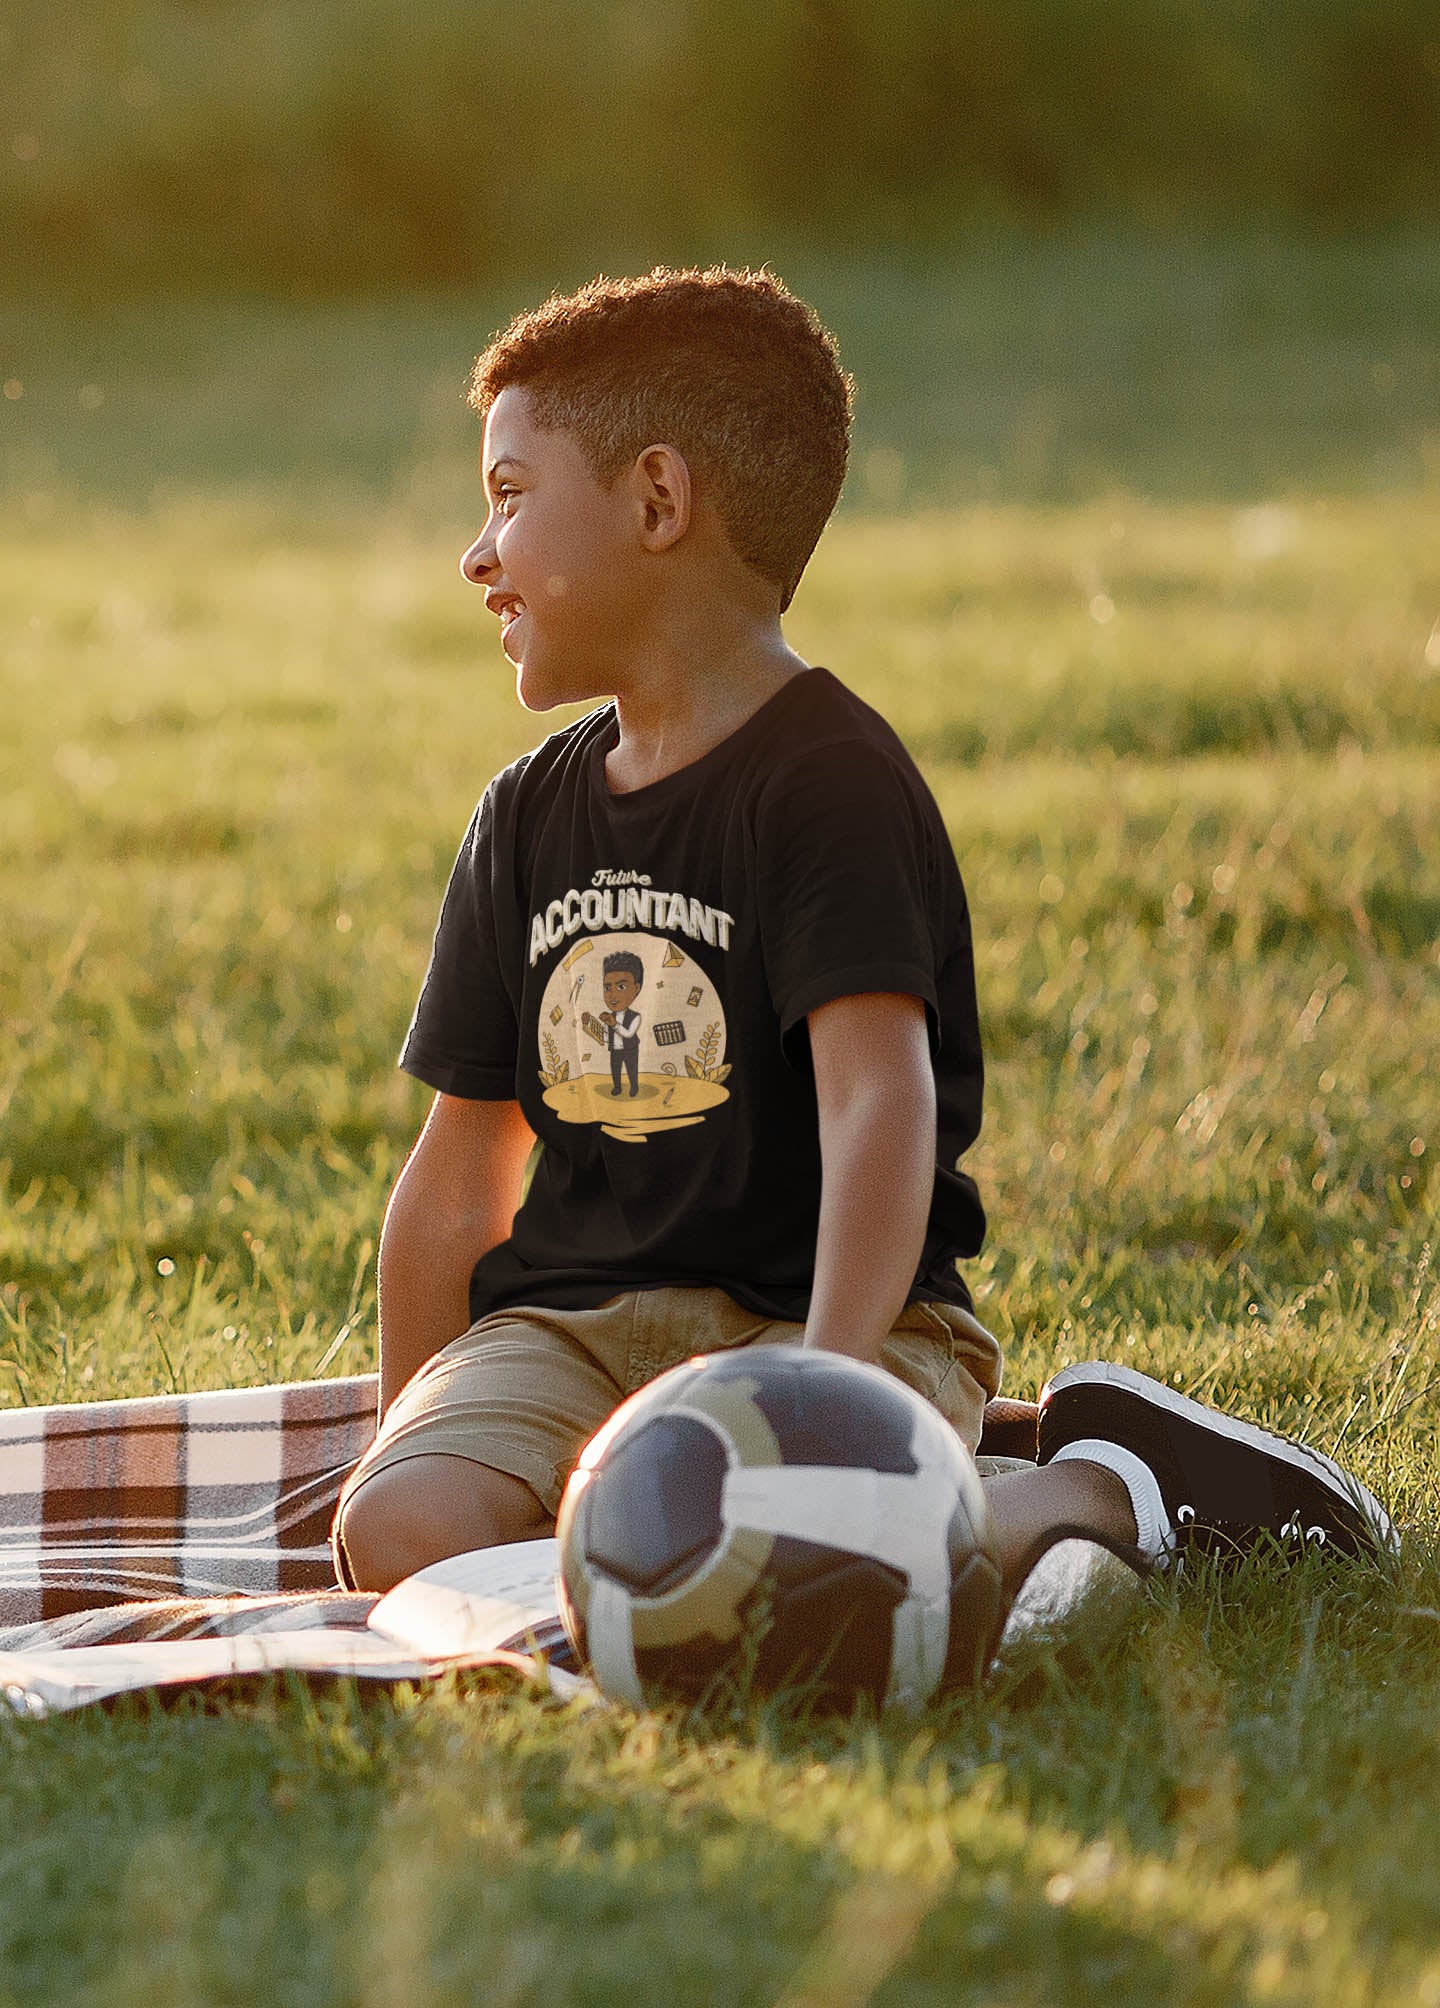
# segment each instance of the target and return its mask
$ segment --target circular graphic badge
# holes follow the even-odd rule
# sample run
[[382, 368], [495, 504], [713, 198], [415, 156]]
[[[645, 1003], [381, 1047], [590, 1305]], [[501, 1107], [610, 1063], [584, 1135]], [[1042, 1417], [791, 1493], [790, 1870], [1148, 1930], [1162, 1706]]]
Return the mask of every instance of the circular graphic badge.
[[598, 1124], [606, 1134], [623, 1141], [644, 1142], [649, 1134], [699, 1123], [708, 1110], [728, 1099], [725, 1018], [715, 986], [696, 962], [671, 939], [638, 932], [622, 932], [584, 937], [556, 964], [543, 993], [538, 1029], [539, 1073], [546, 1104], [565, 1122]]

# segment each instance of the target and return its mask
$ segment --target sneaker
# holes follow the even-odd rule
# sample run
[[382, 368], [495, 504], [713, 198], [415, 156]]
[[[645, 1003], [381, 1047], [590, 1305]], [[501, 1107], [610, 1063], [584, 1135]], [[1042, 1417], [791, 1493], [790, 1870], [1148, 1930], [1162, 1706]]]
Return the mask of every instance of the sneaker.
[[1266, 1535], [1299, 1553], [1312, 1546], [1327, 1546], [1349, 1556], [1396, 1555], [1399, 1537], [1386, 1511], [1362, 1484], [1323, 1454], [1206, 1407], [1131, 1368], [1103, 1363], [1084, 1363], [1064, 1368], [1041, 1392], [1037, 1462], [1047, 1464], [1064, 1444], [1090, 1439], [1117, 1444], [1139, 1457], [1154, 1475], [1171, 1525], [1164, 1549], [1232, 1555], [1259, 1546]]

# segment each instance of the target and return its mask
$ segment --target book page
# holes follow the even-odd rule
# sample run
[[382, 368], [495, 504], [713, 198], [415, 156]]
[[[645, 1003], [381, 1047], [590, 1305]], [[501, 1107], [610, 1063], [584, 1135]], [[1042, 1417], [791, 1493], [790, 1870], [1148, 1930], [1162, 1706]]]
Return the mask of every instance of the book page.
[[408, 1651], [425, 1656], [482, 1653], [498, 1649], [525, 1651], [528, 1635], [540, 1625], [552, 1625], [558, 1615], [558, 1543], [550, 1538], [478, 1550], [442, 1561], [405, 1579], [379, 1601], [368, 1620], [370, 1630]]

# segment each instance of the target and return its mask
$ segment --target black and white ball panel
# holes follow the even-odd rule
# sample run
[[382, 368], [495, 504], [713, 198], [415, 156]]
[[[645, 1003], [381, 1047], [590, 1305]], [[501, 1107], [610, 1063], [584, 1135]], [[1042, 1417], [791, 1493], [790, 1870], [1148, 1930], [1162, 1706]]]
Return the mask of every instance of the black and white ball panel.
[[[903, 1394], [895, 1398], [899, 1383], [883, 1370], [837, 1356], [783, 1346], [766, 1346], [711, 1356], [705, 1378], [705, 1404], [710, 1405], [710, 1392], [738, 1382], [783, 1449], [785, 1465], [843, 1467], [909, 1475], [917, 1469], [912, 1446], [915, 1416]], [[857, 1396], [856, 1369], [875, 1377], [870, 1401]], [[757, 1375], [755, 1361], [763, 1353], [763, 1373]]]
[[590, 1565], [607, 1573], [632, 1592], [655, 1597], [676, 1586], [703, 1563], [724, 1537], [722, 1506], [730, 1459], [725, 1438], [703, 1418], [682, 1413], [664, 1413], [640, 1420], [611, 1451], [606, 1467], [606, 1484], [593, 1487], [588, 1501], [585, 1546]]
[[974, 1549], [959, 1562], [951, 1585], [945, 1658], [940, 1687], [946, 1689], [975, 1687], [984, 1679], [999, 1643], [1006, 1615], [1000, 1570], [994, 1555], [986, 1549]]
[[[847, 1704], [862, 1694], [878, 1706], [884, 1701], [890, 1673], [892, 1624], [908, 1592], [902, 1575], [867, 1557], [843, 1554], [825, 1546], [779, 1537], [772, 1541], [766, 1563], [735, 1612], [749, 1649], [743, 1668], [762, 1693], [785, 1686], [801, 1686], [814, 1701]], [[726, 1655], [706, 1647], [697, 1655], [693, 1641], [657, 1646], [641, 1645], [637, 1626], [636, 1664], [642, 1687], [696, 1697], [725, 1668]]]

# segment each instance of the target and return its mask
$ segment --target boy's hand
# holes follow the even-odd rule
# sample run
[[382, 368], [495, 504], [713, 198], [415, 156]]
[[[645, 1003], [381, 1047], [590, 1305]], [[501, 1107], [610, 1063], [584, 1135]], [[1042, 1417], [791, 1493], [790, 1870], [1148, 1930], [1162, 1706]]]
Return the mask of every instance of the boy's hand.
[[833, 1000], [807, 1016], [819, 1116], [822, 1188], [813, 1290], [804, 1343], [876, 1362], [911, 1289], [920, 1260], [934, 1184], [936, 1140], [935, 1088], [924, 1002], [914, 996], [890, 993], [869, 993]]
[[378, 1275], [380, 1338], [380, 1414], [399, 1390], [434, 1353], [469, 1329], [469, 1277], [477, 1259], [508, 1236], [520, 1199], [525, 1168], [534, 1137], [516, 1102], [469, 1101], [438, 1093], [422, 1132], [391, 1194], [381, 1236]]

